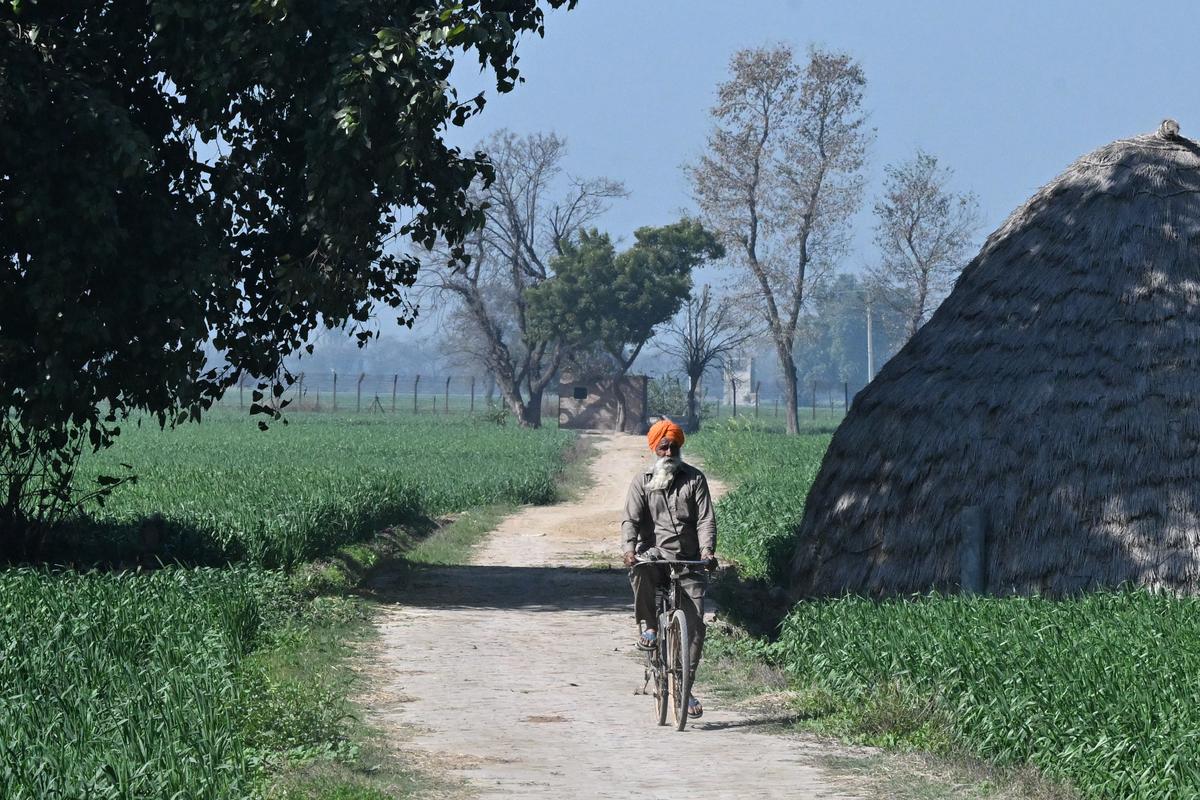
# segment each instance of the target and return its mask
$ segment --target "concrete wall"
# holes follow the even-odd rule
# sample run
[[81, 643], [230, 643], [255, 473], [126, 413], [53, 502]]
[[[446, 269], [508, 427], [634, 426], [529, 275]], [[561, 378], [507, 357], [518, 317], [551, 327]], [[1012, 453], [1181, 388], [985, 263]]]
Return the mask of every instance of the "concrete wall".
[[726, 365], [724, 372], [723, 389], [723, 403], [728, 406], [734, 402], [734, 386], [737, 390], [737, 404], [749, 406], [754, 404], [756, 395], [756, 387], [761, 379], [760, 373], [755, 358], [743, 355]]
[[618, 409], [618, 391], [623, 395], [625, 404], [625, 423], [622, 430], [628, 433], [640, 434], [648, 430], [647, 414], [648, 400], [648, 377], [643, 375], [625, 376], [616, 386], [612, 380], [575, 383], [566, 375], [559, 386], [559, 428], [613, 431], [617, 429]]

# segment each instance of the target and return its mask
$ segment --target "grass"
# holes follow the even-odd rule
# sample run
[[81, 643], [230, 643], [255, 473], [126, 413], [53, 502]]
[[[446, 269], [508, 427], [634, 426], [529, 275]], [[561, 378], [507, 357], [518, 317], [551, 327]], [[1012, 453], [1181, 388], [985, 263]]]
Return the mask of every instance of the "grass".
[[239, 678], [246, 655], [260, 642], [286, 599], [280, 577], [255, 570], [167, 569], [151, 574], [72, 574], [20, 569], [0, 572], [0, 626], [4, 651], [0, 653], [0, 731], [0, 796], [14, 800], [66, 797], [113, 798], [182, 796], [211, 799], [248, 796], [260, 778], [262, 760], [246, 723], [253, 695]]
[[[1075, 599], [932, 597], [878, 603], [855, 598], [799, 604], [786, 620], [778, 640], [766, 648], [763, 655], [786, 670], [794, 683], [825, 689], [842, 708], [870, 709], [883, 699], [908, 714], [908, 721], [876, 720], [877, 732], [922, 745], [924, 736], [942, 736], [971, 754], [1004, 765], [1031, 764], [1047, 775], [1071, 782], [1088, 798], [1152, 798], [1194, 796], [1200, 792], [1200, 715], [1196, 710], [1200, 684], [1200, 600], [1130, 591], [1093, 593]], [[860, 714], [861, 725], [873, 722]]]
[[437, 565], [451, 565], [465, 563], [471, 552], [500, 521], [514, 510], [515, 506], [497, 504], [473, 509], [456, 516], [453, 520], [423, 540], [406, 554], [406, 560], [414, 564]]
[[[944, 596], [914, 597], [879, 602], [853, 597], [797, 603], [767, 635], [724, 643], [715, 636], [707, 654], [717, 662], [731, 658], [743, 665], [724, 682], [761, 686], [756, 669], [782, 678], [789, 715], [807, 730], [899, 750], [921, 750], [938, 755], [944, 763], [990, 764], [1004, 775], [1032, 775], [1030, 786], [1049, 786], [1048, 796], [1068, 796], [1067, 784], [1083, 798], [1168, 798], [1200, 795], [1200, 600], [1140, 591], [1096, 592], [1065, 600]], [[772, 430], [727, 424], [708, 428], [693, 438], [710, 470], [736, 486], [718, 505], [721, 548], [737, 562], [742, 579], [717, 588], [736, 617], [752, 618], [769, 605], [769, 586], [783, 577], [808, 490], [828, 441], [828, 433], [787, 438]]]
[[688, 441], [702, 455], [706, 468], [735, 486], [720, 502], [718, 546], [722, 555], [736, 562], [743, 577], [773, 583], [781, 582], [794, 545], [794, 531], [803, 515], [805, 498], [832, 436], [824, 431], [796, 436], [754, 424], [752, 419], [734, 420], [709, 426]]
[[88, 548], [111, 557], [135, 558], [140, 552], [146, 519], [162, 518], [161, 557], [205, 564], [247, 562], [266, 567], [289, 567], [333, 552], [400, 520], [441, 515], [495, 503], [547, 503], [556, 497], [555, 478], [573, 434], [555, 429], [532, 431], [493, 424], [477, 418], [296, 415], [290, 423], [259, 432], [250, 420], [234, 413], [216, 413], [202, 423], [164, 432], [147, 425], [125, 429], [116, 447], [85, 460], [79, 479], [85, 485], [100, 474], [121, 474], [123, 462], [133, 465], [139, 482], [121, 487], [103, 508], [93, 512], [70, 547], [73, 554]]
[[[458, 558], [506, 505], [553, 500], [572, 434], [554, 430], [522, 431], [472, 419], [367, 419], [315, 416], [261, 433], [244, 417], [218, 413], [200, 425], [164, 432], [149, 428], [127, 430], [117, 448], [88, 460], [82, 477], [112, 472], [121, 461], [135, 465], [140, 481], [120, 487], [107, 506], [79, 524], [63, 555], [84, 563], [115, 564], [165, 560], [169, 566], [145, 571], [10, 568], [0, 575], [0, 798], [368, 798], [409, 794], [431, 786], [428, 776], [404, 766], [357, 720], [348, 696], [353, 676], [344, 665], [348, 642], [364, 630], [364, 606], [344, 595], [381, 560], [408, 550], [435, 528], [430, 518], [459, 511], [458, 522], [430, 538], [418, 559]], [[163, 538], [149, 554], [144, 537], [148, 523], [161, 528]]]
[[[807, 733], [861, 745], [881, 747], [886, 750], [840, 750], [836, 754], [819, 756], [822, 765], [836, 775], [846, 775], [856, 792], [888, 800], [937, 800], [955, 798], [978, 800], [1078, 800], [1079, 794], [1064, 783], [1052, 780], [1033, 768], [1023, 765], [1005, 766], [974, 756], [955, 745], [946, 731], [929, 725], [929, 709], [912, 705], [892, 691], [881, 691], [866, 704], [847, 703], [815, 683], [799, 683], [772, 659], [765, 657], [763, 643], [728, 625], [710, 626], [699, 677], [708, 689], [726, 701], [750, 710], [763, 722], [757, 729]], [[921, 730], [922, 737], [898, 737], [901, 730]]]

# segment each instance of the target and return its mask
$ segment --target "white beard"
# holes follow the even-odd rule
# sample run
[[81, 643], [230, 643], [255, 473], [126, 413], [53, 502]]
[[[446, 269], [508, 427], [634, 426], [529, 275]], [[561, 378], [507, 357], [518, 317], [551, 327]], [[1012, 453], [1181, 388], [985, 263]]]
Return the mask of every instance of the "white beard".
[[654, 467], [651, 479], [647, 484], [647, 488], [651, 491], [663, 491], [670, 485], [680, 462], [676, 459], [668, 456], [659, 459], [656, 463]]

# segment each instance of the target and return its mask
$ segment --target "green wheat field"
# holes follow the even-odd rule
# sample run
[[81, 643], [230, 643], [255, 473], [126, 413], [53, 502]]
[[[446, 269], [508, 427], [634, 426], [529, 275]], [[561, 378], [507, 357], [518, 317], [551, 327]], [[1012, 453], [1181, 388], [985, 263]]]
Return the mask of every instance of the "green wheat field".
[[165, 432], [152, 425], [128, 426], [116, 447], [85, 462], [80, 479], [84, 485], [98, 474], [120, 474], [122, 462], [133, 466], [139, 481], [119, 487], [107, 504], [76, 523], [80, 551], [123, 558], [137, 550], [142, 520], [160, 514], [165, 531], [157, 557], [174, 565], [150, 570], [0, 569], [0, 796], [8, 800], [100, 798], [245, 798], [265, 792], [272, 766], [321, 742], [336, 748], [345, 701], [335, 696], [295, 696], [299, 689], [276, 681], [260, 665], [257, 651], [277, 643], [309, 609], [288, 585], [288, 570], [398, 522], [500, 503], [550, 502], [572, 434], [555, 430], [524, 431], [473, 418], [440, 419], [300, 416], [262, 433], [247, 416], [220, 412], [200, 423]]

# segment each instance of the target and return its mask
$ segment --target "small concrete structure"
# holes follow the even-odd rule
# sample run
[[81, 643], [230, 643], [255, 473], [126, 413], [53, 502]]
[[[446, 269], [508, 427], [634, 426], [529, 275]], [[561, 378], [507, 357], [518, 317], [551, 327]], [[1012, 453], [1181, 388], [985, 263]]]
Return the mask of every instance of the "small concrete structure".
[[750, 406], [755, 404], [757, 394], [756, 389], [761, 378], [754, 356], [743, 353], [730, 360], [727, 364], [724, 371], [723, 392], [723, 402], [727, 405], [732, 405], [736, 401], [737, 405]]
[[[559, 386], [559, 413], [558, 422], [559, 428], [613, 431], [620, 430], [627, 433], [642, 434], [648, 430], [647, 412], [648, 404], [648, 377], [644, 375], [626, 375], [618, 381], [606, 380], [576, 382], [569, 376], [563, 376]], [[618, 426], [620, 402], [623, 398], [625, 409], [624, 424]]]

